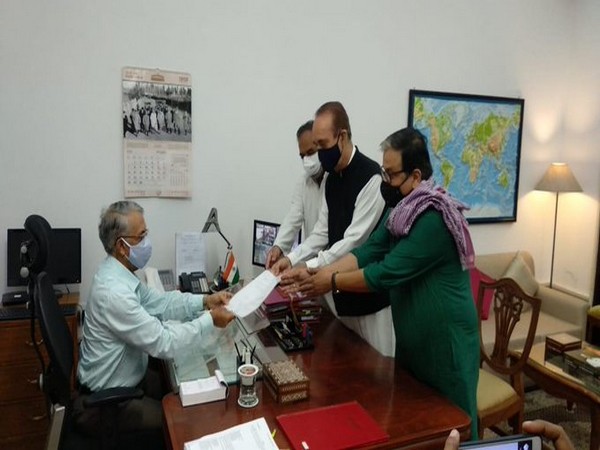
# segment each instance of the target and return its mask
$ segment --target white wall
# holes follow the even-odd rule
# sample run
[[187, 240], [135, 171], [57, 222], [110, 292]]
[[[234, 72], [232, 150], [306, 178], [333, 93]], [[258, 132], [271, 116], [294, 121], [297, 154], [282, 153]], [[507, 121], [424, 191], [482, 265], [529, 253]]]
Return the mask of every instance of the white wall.
[[[287, 210], [293, 181], [301, 172], [294, 132], [325, 100], [340, 99], [349, 111], [355, 143], [367, 154], [379, 161], [378, 143], [390, 133], [406, 125], [409, 88], [526, 98], [517, 223], [471, 226], [477, 253], [484, 253], [524, 248], [534, 253], [539, 280], [549, 280], [554, 195], [531, 191], [552, 160], [569, 162], [585, 193], [561, 195], [554, 282], [589, 296], [597, 244], [600, 188], [599, 136], [600, 132], [599, 39], [600, 5], [596, 0], [418, 1], [227, 1], [66, 1], [1, 0], [0, 5], [0, 255], [6, 255], [5, 228], [20, 227], [29, 213], [43, 214], [54, 227], [81, 227], [83, 232], [83, 293], [88, 289], [92, 275], [103, 254], [96, 230], [100, 209], [123, 196], [120, 68], [134, 66], [191, 72], [193, 81], [194, 183], [192, 200], [142, 199], [155, 249], [152, 266], [173, 267], [175, 231], [200, 229], [211, 206], [217, 206], [223, 231], [233, 243], [243, 277], [255, 273], [251, 260], [252, 221], [256, 218], [279, 222]], [[225, 245], [214, 233], [207, 238], [213, 268], [223, 258]], [[0, 259], [0, 287], [6, 286], [5, 256]]]

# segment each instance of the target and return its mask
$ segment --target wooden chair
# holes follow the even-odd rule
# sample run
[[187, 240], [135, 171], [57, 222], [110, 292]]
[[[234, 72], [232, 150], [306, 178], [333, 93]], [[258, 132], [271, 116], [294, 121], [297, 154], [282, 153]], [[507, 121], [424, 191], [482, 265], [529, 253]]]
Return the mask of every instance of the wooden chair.
[[600, 330], [600, 305], [596, 305], [589, 309], [587, 315], [587, 327], [586, 340], [591, 343], [599, 343], [594, 341], [594, 329], [596, 328]]
[[[498, 434], [507, 434], [496, 426], [506, 419], [515, 433], [521, 433], [524, 407], [524, 390], [522, 369], [528, 358], [533, 344], [540, 311], [541, 300], [524, 293], [513, 279], [504, 278], [492, 283], [481, 282], [478, 294], [478, 313], [481, 318], [485, 290], [494, 290], [493, 301], [495, 328], [495, 339], [492, 352], [488, 354], [483, 344], [480, 318], [480, 353], [481, 357], [477, 395], [478, 413], [478, 429], [479, 439], [483, 437], [484, 429], [489, 428]], [[508, 353], [511, 336], [526, 305], [530, 305], [532, 310], [527, 337], [519, 359], [510, 359]], [[490, 370], [482, 369], [484, 362]]]

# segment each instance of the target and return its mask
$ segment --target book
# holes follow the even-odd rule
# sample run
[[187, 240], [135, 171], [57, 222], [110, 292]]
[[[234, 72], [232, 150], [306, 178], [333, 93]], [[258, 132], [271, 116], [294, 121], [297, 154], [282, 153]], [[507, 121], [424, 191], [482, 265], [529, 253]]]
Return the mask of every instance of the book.
[[277, 420], [288, 440], [294, 450], [326, 450], [349, 449], [384, 442], [389, 439], [389, 435], [381, 428], [358, 402], [354, 401], [346, 403], [313, 409], [277, 416]]
[[184, 450], [202, 450], [219, 449], [242, 450], [279, 450], [269, 429], [265, 419], [261, 418], [244, 423], [213, 434], [207, 435], [195, 440], [184, 443]]
[[226, 399], [228, 392], [228, 386], [222, 373], [220, 370], [215, 370], [215, 375], [211, 377], [189, 381], [180, 382], [179, 393], [183, 408], [184, 407], [191, 405]]

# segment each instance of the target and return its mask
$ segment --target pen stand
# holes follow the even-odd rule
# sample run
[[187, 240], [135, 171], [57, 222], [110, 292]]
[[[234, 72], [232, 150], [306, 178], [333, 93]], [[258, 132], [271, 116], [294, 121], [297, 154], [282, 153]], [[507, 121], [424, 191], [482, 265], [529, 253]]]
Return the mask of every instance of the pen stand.
[[274, 322], [270, 325], [269, 330], [280, 347], [286, 352], [313, 349], [314, 347], [312, 336], [312, 329], [306, 324], [298, 326], [291, 319], [290, 321], [280, 322]]
[[240, 380], [238, 403], [241, 406], [245, 408], [251, 408], [257, 405], [259, 402], [256, 389], [256, 382], [258, 375], [259, 367], [253, 364], [243, 364], [238, 369], [238, 373]]

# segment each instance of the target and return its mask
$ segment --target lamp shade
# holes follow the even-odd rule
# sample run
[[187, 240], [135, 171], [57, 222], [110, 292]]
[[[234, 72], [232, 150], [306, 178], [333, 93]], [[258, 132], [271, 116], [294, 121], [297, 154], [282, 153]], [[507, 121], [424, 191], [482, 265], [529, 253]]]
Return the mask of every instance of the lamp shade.
[[555, 192], [580, 192], [583, 190], [566, 163], [552, 163], [542, 178], [535, 187], [535, 190]]

